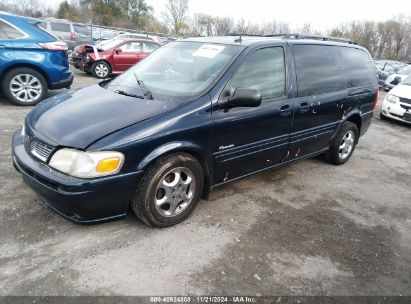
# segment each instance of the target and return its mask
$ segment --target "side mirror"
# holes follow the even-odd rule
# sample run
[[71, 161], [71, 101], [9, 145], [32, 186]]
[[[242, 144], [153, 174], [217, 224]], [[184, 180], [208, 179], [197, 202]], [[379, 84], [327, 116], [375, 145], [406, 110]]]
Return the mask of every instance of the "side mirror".
[[117, 54], [121, 53], [122, 51], [122, 49], [120, 48], [115, 48], [114, 52]]
[[236, 88], [232, 96], [227, 97], [219, 101], [219, 105], [222, 107], [256, 107], [260, 105], [262, 99], [261, 95], [258, 91], [258, 90], [253, 89], [241, 88]]
[[400, 83], [401, 83], [402, 80], [400, 76], [396, 76], [392, 82], [393, 84], [398, 85]]

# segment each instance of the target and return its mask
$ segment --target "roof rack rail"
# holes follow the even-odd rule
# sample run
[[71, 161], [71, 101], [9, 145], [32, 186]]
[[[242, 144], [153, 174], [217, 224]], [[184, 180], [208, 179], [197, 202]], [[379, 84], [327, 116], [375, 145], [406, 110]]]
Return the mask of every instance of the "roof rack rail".
[[281, 37], [289, 39], [315, 39], [317, 40], [328, 41], [343, 42], [351, 44], [357, 44], [357, 43], [348, 39], [336, 37], [317, 35], [302, 34], [294, 33], [285, 33], [283, 34], [264, 35], [264, 37]]
[[239, 42], [242, 40], [241, 37], [277, 37], [289, 39], [312, 39], [326, 41], [344, 42], [349, 44], [353, 44], [357, 45], [357, 43], [348, 39], [336, 37], [317, 35], [291, 33], [274, 34], [264, 35], [254, 34], [242, 33], [231, 33], [224, 35], [227, 36], [238, 36], [239, 38], [238, 37]]

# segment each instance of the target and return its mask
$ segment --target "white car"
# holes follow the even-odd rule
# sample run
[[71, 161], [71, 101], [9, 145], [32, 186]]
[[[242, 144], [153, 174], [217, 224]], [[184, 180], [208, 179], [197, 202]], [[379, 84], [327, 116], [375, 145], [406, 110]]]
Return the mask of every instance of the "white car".
[[384, 84], [384, 90], [387, 91], [391, 90], [393, 88], [399, 83], [405, 79], [409, 75], [411, 75], [411, 65], [407, 65], [401, 69], [396, 73], [392, 74], [389, 76], [387, 78]]
[[381, 119], [390, 118], [411, 124], [411, 75], [404, 80], [399, 84], [394, 87], [390, 92], [386, 94], [382, 104], [382, 110], [380, 114]]

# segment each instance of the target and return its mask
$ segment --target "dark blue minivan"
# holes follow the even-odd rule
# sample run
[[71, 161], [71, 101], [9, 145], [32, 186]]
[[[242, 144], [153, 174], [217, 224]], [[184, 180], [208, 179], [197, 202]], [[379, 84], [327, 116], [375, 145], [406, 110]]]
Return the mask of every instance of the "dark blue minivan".
[[69, 88], [73, 81], [73, 74], [70, 70], [67, 52], [67, 45], [55, 37], [38, 26], [40, 20], [22, 17], [2, 12], [0, 12], [0, 87], [2, 92], [8, 100], [17, 105], [29, 106], [34, 105], [39, 102], [47, 96], [47, 91], [55, 89]]
[[129, 206], [140, 220], [151, 226], [164, 227], [176, 224], [187, 218], [201, 198], [207, 198], [211, 189], [222, 184], [295, 161], [323, 154], [326, 160], [337, 165], [343, 164], [350, 158], [361, 135], [365, 133], [370, 125], [378, 95], [377, 80], [368, 51], [348, 41], [339, 41], [326, 37], [309, 37], [297, 35], [285, 35], [276, 37], [231, 36], [188, 39], [167, 44], [117, 78], [75, 91], [69, 91], [41, 102], [26, 118], [23, 127], [13, 135], [13, 163], [27, 184], [55, 211], [75, 222], [92, 223], [125, 217]]

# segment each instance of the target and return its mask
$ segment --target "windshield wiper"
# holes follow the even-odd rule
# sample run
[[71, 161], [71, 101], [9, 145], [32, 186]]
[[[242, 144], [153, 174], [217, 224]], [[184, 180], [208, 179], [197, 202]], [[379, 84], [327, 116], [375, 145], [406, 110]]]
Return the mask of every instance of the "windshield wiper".
[[153, 100], [152, 92], [146, 87], [143, 81], [139, 79], [136, 72], [133, 73], [137, 83], [141, 89], [142, 88], [145, 91], [144, 96], [146, 99]]
[[130, 93], [124, 92], [126, 91], [119, 90], [115, 90], [114, 92], [119, 94], [121, 95], [137, 98], [141, 99], [145, 99], [145, 97], [143, 96], [138, 95]]

